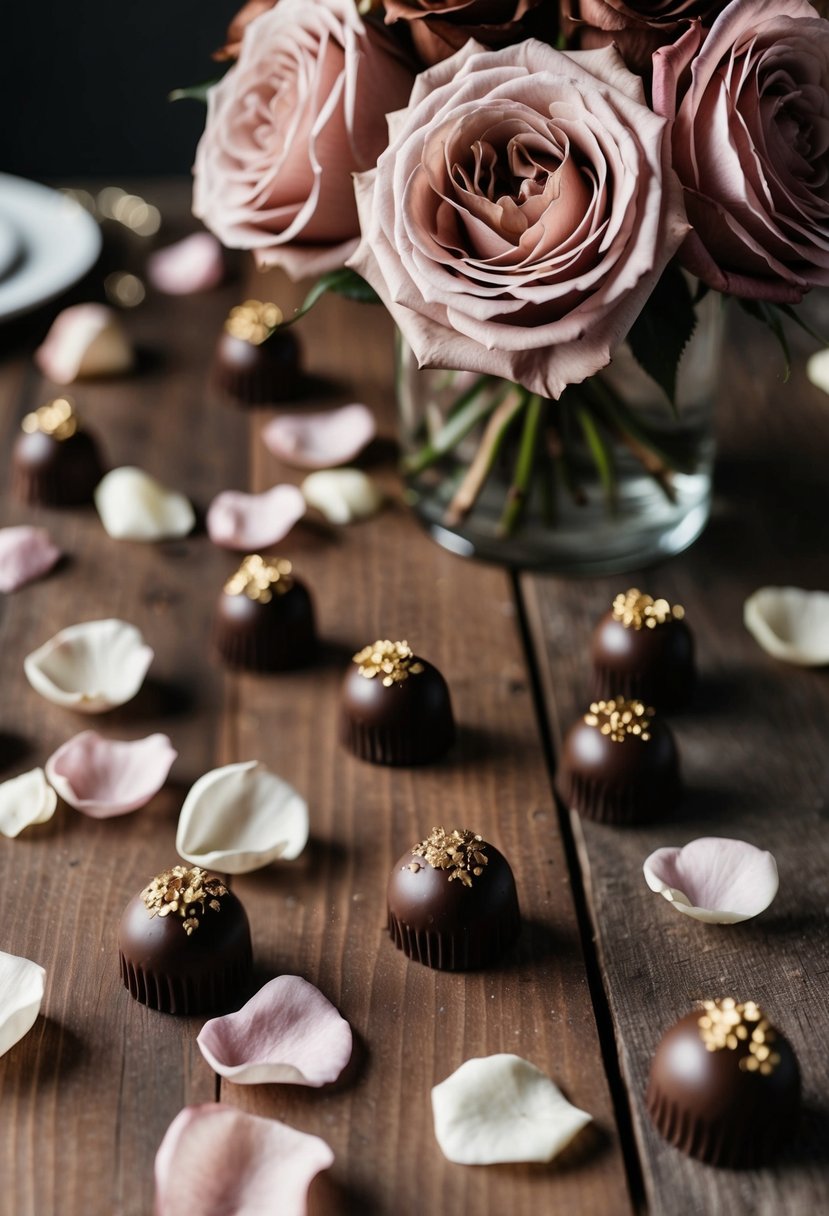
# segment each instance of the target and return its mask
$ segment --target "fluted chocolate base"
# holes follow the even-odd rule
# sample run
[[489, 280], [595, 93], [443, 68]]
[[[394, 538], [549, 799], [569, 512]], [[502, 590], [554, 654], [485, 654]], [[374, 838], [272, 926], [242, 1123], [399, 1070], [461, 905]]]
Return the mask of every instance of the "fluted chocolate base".
[[246, 957], [235, 960], [223, 968], [197, 975], [186, 976], [149, 970], [131, 963], [119, 952], [121, 974], [124, 985], [134, 999], [157, 1011], [178, 1015], [206, 1014], [210, 1012], [234, 1009], [246, 998], [251, 975], [252, 959], [250, 953]]
[[12, 465], [12, 492], [15, 498], [28, 505], [40, 505], [57, 507], [82, 505], [93, 502], [94, 490], [104, 475], [105, 469], [95, 440], [86, 431], [79, 431], [67, 439], [60, 441], [40, 431], [21, 434], [15, 443]]
[[291, 331], [278, 330], [268, 340], [257, 345], [223, 331], [218, 342], [212, 368], [212, 379], [221, 393], [231, 398], [237, 405], [250, 406], [283, 401], [295, 395], [301, 380], [301, 355], [298, 341]]

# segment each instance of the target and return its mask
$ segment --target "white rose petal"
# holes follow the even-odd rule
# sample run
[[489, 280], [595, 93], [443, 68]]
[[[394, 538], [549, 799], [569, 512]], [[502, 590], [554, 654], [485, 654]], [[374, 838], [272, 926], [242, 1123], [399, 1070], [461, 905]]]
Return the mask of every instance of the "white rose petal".
[[380, 491], [366, 474], [352, 467], [314, 472], [305, 479], [301, 488], [307, 504], [316, 509], [332, 524], [346, 524], [373, 515], [380, 509], [383, 500]]
[[307, 803], [288, 783], [254, 760], [215, 769], [202, 776], [189, 791], [181, 810], [176, 838], [176, 849], [181, 856], [194, 864], [232, 874], [246, 873], [263, 867], [278, 859], [292, 860], [299, 856], [308, 841], [309, 819]]
[[808, 360], [806, 366], [807, 377], [812, 384], [829, 395], [829, 348], [824, 348], [811, 356]]
[[195, 513], [189, 500], [179, 492], [169, 489], [141, 469], [135, 467], [125, 466], [111, 471], [101, 481], [95, 491], [95, 504], [106, 532], [113, 538], [140, 541], [154, 541], [187, 536], [195, 525]]
[[449, 1160], [459, 1164], [482, 1165], [509, 1162], [546, 1162], [552, 1160], [590, 1120], [591, 1116], [570, 1104], [547, 1076], [526, 1060], [511, 1054], [496, 1055], [468, 1060], [444, 1081], [431, 1090], [436, 1137], [443, 1153]]
[[47, 822], [54, 814], [57, 801], [57, 793], [48, 785], [43, 768], [36, 768], [0, 784], [0, 834], [13, 839], [26, 827]]
[[821, 666], [829, 664], [829, 593], [821, 591], [809, 591], [794, 587], [762, 587], [746, 600], [744, 607], [744, 623], [760, 646], [772, 656], [800, 666]]
[[27, 959], [0, 951], [0, 1057], [10, 1050], [32, 1027], [38, 1015], [43, 997], [46, 972], [41, 966]]
[[42, 372], [56, 384], [67, 385], [78, 379], [120, 374], [131, 370], [135, 357], [117, 315], [105, 305], [88, 303], [76, 305], [63, 310], [55, 320], [45, 340], [35, 353], [35, 359]]
[[116, 619], [106, 619], [73, 625], [61, 631], [24, 659], [24, 670], [30, 685], [50, 702], [85, 713], [101, 713], [129, 701], [139, 691], [154, 656], [153, 650], [145, 644], [140, 631], [129, 623]]
[[647, 858], [643, 866], [644, 876], [650, 889], [662, 895], [680, 912], [705, 923], [722, 924], [739, 923], [760, 914], [771, 904], [778, 890], [778, 871], [773, 855], [746, 842], [724, 838], [707, 837], [694, 840], [682, 848], [668, 847], [658, 849]]

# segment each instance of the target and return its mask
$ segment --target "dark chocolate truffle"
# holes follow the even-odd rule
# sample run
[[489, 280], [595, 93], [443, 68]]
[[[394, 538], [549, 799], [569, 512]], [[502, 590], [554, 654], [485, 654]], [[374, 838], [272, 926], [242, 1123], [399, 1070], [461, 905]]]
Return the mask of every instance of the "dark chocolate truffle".
[[267, 672], [299, 668], [311, 662], [317, 652], [312, 601], [307, 588], [293, 576], [291, 562], [284, 559], [249, 555], [244, 558], [238, 571], [227, 581], [219, 598], [214, 619], [213, 633], [215, 644], [224, 661], [232, 666]]
[[213, 378], [218, 387], [238, 403], [248, 405], [282, 401], [295, 395], [300, 381], [300, 347], [293, 331], [284, 327], [282, 312], [275, 304], [249, 300], [231, 310], [217, 344], [213, 366]]
[[119, 949], [121, 973], [124, 984], [135, 999], [153, 1009], [176, 1014], [196, 1014], [238, 1006], [247, 996], [252, 964], [251, 942], [247, 916], [241, 903], [218, 877], [194, 866], [177, 865], [157, 876], [126, 907], [119, 926]]
[[642, 823], [665, 817], [675, 808], [680, 796], [679, 762], [673, 735], [668, 726], [640, 702], [617, 698], [594, 702], [589, 711], [573, 725], [564, 740], [559, 783], [560, 792], [569, 807], [590, 819], [615, 824]]
[[672, 606], [664, 599], [654, 599], [634, 588], [617, 596], [610, 611], [600, 620], [594, 632], [591, 650], [593, 669], [592, 696], [597, 700], [619, 695], [643, 701], [661, 711], [676, 709], [688, 704], [695, 687], [694, 642], [681, 605]]
[[792, 1130], [800, 1101], [800, 1081], [797, 1060], [787, 1040], [771, 1026], [760, 1008], [754, 1002], [738, 1003], [732, 998], [704, 1001], [702, 1009], [688, 1014], [667, 1031], [654, 1056], [646, 1098], [647, 1109], [661, 1135], [680, 1150], [711, 1165], [733, 1168], [761, 1166], [769, 1161]]
[[393, 869], [388, 886], [388, 930], [396, 946], [410, 958], [440, 970], [466, 970], [490, 965], [512, 945], [520, 931], [520, 917], [515, 882], [508, 862], [496, 848], [468, 830], [445, 832], [442, 827], [435, 827], [428, 838], [404, 854]]
[[15, 497], [30, 505], [71, 506], [92, 502], [94, 491], [104, 474], [104, 469], [96, 442], [88, 432], [80, 428], [79, 419], [69, 398], [59, 397], [24, 417], [13, 451], [12, 487]]
[[372, 763], [395, 765], [416, 765], [436, 760], [445, 754], [454, 741], [455, 733], [449, 690], [443, 677], [434, 666], [413, 654], [407, 642], [379, 640], [357, 653], [343, 683], [340, 726], [340, 741], [356, 756]]

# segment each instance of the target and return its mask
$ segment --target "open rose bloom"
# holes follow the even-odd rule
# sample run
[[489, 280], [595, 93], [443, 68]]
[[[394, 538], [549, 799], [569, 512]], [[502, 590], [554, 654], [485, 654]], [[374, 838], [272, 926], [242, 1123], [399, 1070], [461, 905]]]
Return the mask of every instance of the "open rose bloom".
[[662, 46], [673, 42], [687, 28], [690, 22], [697, 19], [708, 26], [726, 5], [726, 0], [561, 0], [562, 31], [581, 49], [593, 49], [614, 43], [632, 70], [649, 72], [652, 54]]

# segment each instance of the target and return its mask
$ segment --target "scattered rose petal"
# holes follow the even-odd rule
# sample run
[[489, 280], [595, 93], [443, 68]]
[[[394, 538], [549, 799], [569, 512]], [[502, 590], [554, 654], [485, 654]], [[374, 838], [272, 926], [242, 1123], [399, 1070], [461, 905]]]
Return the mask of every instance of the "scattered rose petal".
[[61, 631], [24, 659], [24, 670], [30, 685], [50, 702], [85, 713], [100, 713], [125, 703], [135, 696], [142, 684], [154, 655], [153, 650], [145, 644], [140, 631], [129, 623], [114, 618], [73, 625]]
[[113, 470], [106, 474], [95, 490], [95, 504], [104, 527], [110, 538], [138, 541], [154, 541], [187, 536], [195, 525], [195, 513], [189, 500], [179, 492], [167, 488], [140, 468], [125, 466]]
[[0, 951], [0, 1057], [13, 1047], [31, 1029], [38, 1015], [43, 996], [46, 973], [42, 967], [27, 959]]
[[9, 593], [39, 578], [50, 570], [61, 556], [61, 552], [52, 541], [46, 529], [29, 526], [0, 527], [0, 592]]
[[329, 522], [335, 524], [346, 524], [372, 515], [377, 512], [382, 504], [382, 495], [368, 476], [360, 470], [349, 468], [318, 471], [309, 475], [302, 484], [302, 492], [308, 505], [319, 510]]
[[806, 373], [809, 380], [816, 387], [829, 394], [829, 348], [824, 348], [812, 355], [808, 360], [806, 366]]
[[201, 1052], [214, 1071], [238, 1084], [285, 1083], [318, 1087], [336, 1080], [349, 1061], [352, 1050], [352, 1035], [350, 1026], [333, 1005], [315, 986], [298, 976], [282, 975], [265, 984], [238, 1012], [212, 1019], [205, 1024], [197, 1039]]
[[449, 1160], [459, 1164], [482, 1165], [509, 1162], [546, 1162], [552, 1160], [591, 1119], [589, 1115], [570, 1104], [547, 1076], [529, 1062], [513, 1054], [497, 1054], [487, 1057], [470, 1059], [431, 1091], [436, 1138], [443, 1153]]
[[200, 777], [189, 791], [181, 810], [176, 838], [176, 851], [185, 859], [206, 868], [232, 874], [246, 873], [263, 867], [278, 859], [292, 860], [299, 856], [308, 841], [309, 819], [307, 803], [288, 783], [254, 760], [217, 768]]
[[301, 491], [296, 486], [284, 484], [259, 494], [249, 494], [239, 491], [224, 491], [213, 500], [207, 514], [207, 528], [211, 541], [220, 546], [241, 551], [254, 551], [268, 548], [282, 540], [305, 513], [306, 505]]
[[376, 435], [375, 415], [364, 405], [355, 403], [331, 411], [309, 414], [284, 414], [274, 419], [262, 429], [263, 440], [272, 453], [287, 463], [300, 468], [323, 469], [345, 464], [354, 459]]
[[773, 855], [743, 841], [705, 836], [682, 847], [667, 847], [656, 850], [646, 860], [643, 868], [646, 881], [651, 890], [661, 894], [679, 911], [695, 919], [711, 924], [729, 924], [747, 920], [763, 912], [773, 901], [778, 889], [778, 871]]
[[251, 1115], [219, 1102], [184, 1108], [169, 1126], [155, 1158], [155, 1216], [261, 1216], [278, 1210], [280, 1216], [306, 1216], [308, 1188], [316, 1175], [333, 1164], [334, 1154], [322, 1139], [294, 1129], [277, 1121]]
[[62, 311], [54, 321], [43, 343], [35, 353], [35, 359], [41, 371], [56, 384], [67, 385], [78, 379], [121, 374], [130, 370], [133, 365], [133, 352], [116, 313], [104, 304], [76, 304]]
[[758, 590], [746, 600], [744, 607], [744, 623], [760, 646], [774, 657], [802, 666], [821, 666], [829, 664], [829, 592], [809, 591], [794, 587], [765, 587]]
[[147, 260], [147, 277], [151, 284], [159, 291], [172, 295], [184, 295], [207, 291], [217, 286], [224, 278], [224, 259], [220, 243], [208, 232], [199, 232], [153, 253]]
[[129, 741], [109, 740], [91, 729], [78, 734], [61, 746], [46, 762], [46, 775], [62, 799], [76, 809], [93, 818], [103, 819], [122, 815], [144, 806], [161, 788], [178, 753], [165, 734], [154, 734], [141, 740]]
[[47, 822], [55, 812], [57, 796], [47, 783], [43, 769], [36, 768], [0, 784], [0, 834], [13, 839], [26, 827]]

